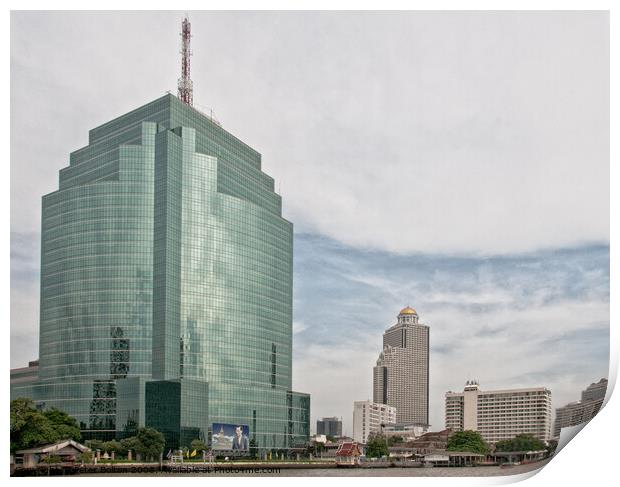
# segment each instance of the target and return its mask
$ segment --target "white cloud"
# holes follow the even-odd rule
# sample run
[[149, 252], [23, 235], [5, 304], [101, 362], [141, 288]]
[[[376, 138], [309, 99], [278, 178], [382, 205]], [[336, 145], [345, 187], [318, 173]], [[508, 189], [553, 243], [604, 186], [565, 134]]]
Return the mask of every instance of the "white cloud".
[[298, 334], [304, 331], [308, 328], [303, 322], [295, 321], [293, 321], [292, 330], [293, 328], [293, 334]]
[[[213, 106], [227, 129], [263, 153], [264, 168], [282, 189], [284, 213], [301, 230], [321, 233], [346, 243], [399, 252], [504, 253], [609, 241], [609, 48], [608, 14], [604, 12], [312, 12], [193, 12], [193, 72], [196, 103]], [[178, 69], [178, 14], [165, 12], [119, 13], [18, 13], [12, 15], [12, 200], [12, 216], [20, 230], [38, 229], [40, 195], [54, 189], [57, 170], [66, 165], [68, 152], [86, 143], [87, 130], [174, 88]]]
[[11, 286], [11, 306], [10, 315], [11, 319], [10, 336], [10, 362], [11, 368], [26, 366], [28, 361], [34, 360], [38, 358], [39, 327], [39, 291], [38, 280], [34, 279], [26, 285], [18, 288]]
[[322, 417], [332, 416], [343, 417], [343, 434], [352, 436], [353, 401], [372, 399], [372, 367], [378, 356], [376, 335], [351, 333], [350, 339], [343, 343], [318, 344], [314, 343], [294, 348], [293, 373], [294, 389], [311, 393], [311, 429], [315, 430], [316, 420]]
[[[351, 428], [352, 400], [372, 398], [372, 368], [381, 349], [381, 333], [395, 322], [395, 315], [402, 306], [409, 304], [416, 308], [423, 322], [430, 326], [430, 420], [435, 430], [444, 426], [444, 394], [449, 390], [461, 390], [466, 380], [477, 377], [484, 389], [543, 386], [552, 389], [554, 408], [579, 398], [580, 391], [591, 382], [607, 375], [609, 338], [609, 292], [608, 251], [601, 247], [568, 251], [544, 252], [512, 257], [469, 259], [419, 255], [402, 256], [351, 249], [313, 236], [300, 236], [296, 242], [298, 266], [295, 314], [313, 331], [295, 339], [295, 388], [310, 392], [318, 407], [312, 411], [313, 420], [322, 415], [343, 415], [345, 429]], [[330, 392], [336, 390], [346, 391], [344, 398]], [[329, 371], [329, 381], [325, 381], [325, 369]], [[320, 301], [322, 310], [315, 309]]]

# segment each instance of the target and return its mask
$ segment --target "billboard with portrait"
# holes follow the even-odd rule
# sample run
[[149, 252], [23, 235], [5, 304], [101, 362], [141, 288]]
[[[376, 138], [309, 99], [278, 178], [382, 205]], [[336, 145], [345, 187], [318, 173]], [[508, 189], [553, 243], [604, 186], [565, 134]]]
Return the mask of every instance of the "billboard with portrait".
[[247, 451], [249, 448], [249, 426], [247, 425], [220, 423], [212, 423], [212, 450], [228, 450]]

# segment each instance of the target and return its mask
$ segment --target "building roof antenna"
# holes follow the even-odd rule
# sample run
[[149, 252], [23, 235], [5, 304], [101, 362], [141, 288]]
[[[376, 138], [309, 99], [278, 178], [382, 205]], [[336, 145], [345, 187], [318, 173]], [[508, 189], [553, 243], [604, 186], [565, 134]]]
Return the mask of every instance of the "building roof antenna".
[[188, 19], [188, 15], [186, 12], [182, 25], [181, 31], [182, 47], [181, 51], [182, 57], [181, 74], [181, 78], [178, 79], [178, 96], [182, 102], [189, 106], [193, 106], [193, 83], [190, 77], [190, 57], [192, 53], [190, 46], [191, 34], [191, 24]]

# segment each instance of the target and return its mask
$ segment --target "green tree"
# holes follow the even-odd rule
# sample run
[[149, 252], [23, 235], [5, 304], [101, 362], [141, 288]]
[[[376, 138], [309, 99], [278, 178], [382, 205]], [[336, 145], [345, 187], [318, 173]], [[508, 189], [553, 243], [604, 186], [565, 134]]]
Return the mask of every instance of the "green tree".
[[488, 453], [489, 449], [479, 433], [475, 431], [467, 430], [453, 433], [448, 440], [447, 447], [447, 451], [457, 451], [484, 454]]
[[11, 436], [15, 432], [21, 431], [31, 418], [33, 412], [36, 412], [33, 406], [32, 400], [25, 398], [18, 398], [10, 402], [10, 426]]
[[55, 442], [57, 439], [57, 435], [50, 422], [42, 413], [34, 408], [33, 400], [25, 398], [18, 398], [10, 402], [10, 446], [11, 452]]
[[366, 452], [366, 456], [370, 458], [379, 458], [385, 456], [389, 456], [389, 451], [387, 442], [384, 436], [380, 434], [371, 434], [367, 441]]
[[316, 457], [320, 456], [321, 453], [325, 450], [325, 446], [323, 443], [319, 442], [312, 441], [307, 444], [306, 452]]
[[137, 442], [136, 450], [147, 458], [154, 458], [159, 457], [159, 454], [163, 451], [165, 444], [165, 440], [162, 433], [153, 428], [147, 427], [139, 428], [136, 436]]
[[82, 463], [89, 464], [93, 462], [93, 455], [92, 451], [87, 451], [80, 453], [78, 456], [78, 460]]
[[550, 456], [554, 455], [557, 448], [558, 441], [553, 439], [548, 441], [546, 449], [547, 454], [545, 455]]
[[392, 446], [396, 444], [402, 443], [404, 440], [402, 436], [396, 435], [397, 436], [392, 436], [387, 439], [388, 446]]
[[122, 443], [114, 439], [103, 443], [102, 447], [102, 451], [110, 453], [114, 452], [116, 454], [123, 454], [127, 450], [123, 447]]
[[32, 400], [27, 398], [18, 398], [10, 402], [10, 447], [12, 452], [19, 450], [48, 444], [67, 439], [80, 440], [80, 430], [74, 418], [57, 409], [52, 409], [45, 411], [41, 411], [35, 408]]
[[508, 452], [527, 451], [538, 451], [545, 450], [546, 448], [545, 444], [530, 434], [520, 434], [511, 439], [499, 441], [495, 445], [495, 450], [498, 451]]
[[96, 439], [90, 439], [85, 442], [85, 445], [93, 451], [100, 450], [104, 451], [104, 442], [100, 440]]
[[124, 449], [124, 451], [123, 455], [127, 455], [128, 451], [128, 450], [132, 450], [134, 454], [134, 456], [140, 446], [139, 440], [134, 436], [133, 436], [122, 439], [120, 443]]
[[55, 408], [51, 408], [51, 409], [43, 411], [43, 415], [49, 420], [52, 426], [57, 433], [59, 439], [72, 439], [78, 442], [81, 438], [80, 429], [76, 420], [65, 412]]

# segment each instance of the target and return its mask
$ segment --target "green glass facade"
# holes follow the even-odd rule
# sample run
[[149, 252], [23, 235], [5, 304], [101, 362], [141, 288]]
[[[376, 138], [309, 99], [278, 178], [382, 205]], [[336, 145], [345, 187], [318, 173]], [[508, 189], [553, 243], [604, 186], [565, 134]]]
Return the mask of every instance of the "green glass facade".
[[[259, 450], [287, 449], [309, 437], [309, 396], [291, 391], [293, 225], [281, 217], [281, 197], [274, 192], [274, 180], [261, 171], [261, 155], [224, 130], [221, 126], [169, 94], [89, 132], [89, 145], [71, 154], [70, 165], [60, 171], [59, 190], [44, 196], [42, 218], [40, 365], [38, 383], [13, 387], [12, 395], [29, 395], [42, 404], [63, 409], [78, 419], [85, 437], [110, 438], [131, 430], [136, 425], [177, 425], [179, 441], [185, 441], [182, 432], [206, 439], [212, 422], [247, 424]], [[176, 409], [178, 413], [162, 420], [162, 412]]]

